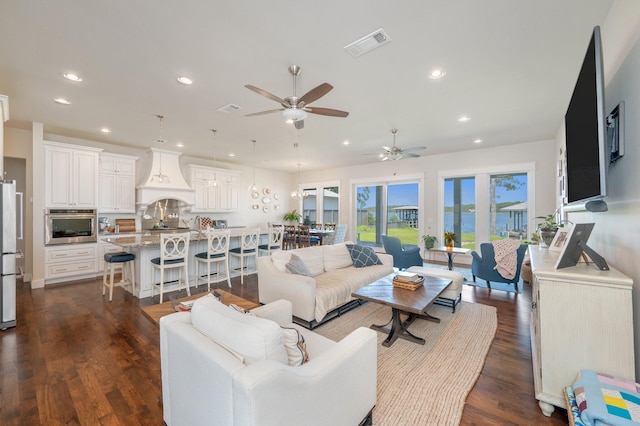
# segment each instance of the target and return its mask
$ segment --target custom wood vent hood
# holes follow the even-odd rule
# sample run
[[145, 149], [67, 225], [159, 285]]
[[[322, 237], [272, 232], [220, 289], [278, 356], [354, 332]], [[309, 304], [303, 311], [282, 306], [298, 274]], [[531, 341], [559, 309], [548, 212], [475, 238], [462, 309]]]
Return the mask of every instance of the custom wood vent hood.
[[195, 203], [195, 191], [187, 184], [181, 171], [179, 159], [181, 153], [162, 149], [151, 148], [147, 151], [148, 172], [141, 185], [136, 186], [136, 206], [138, 211], [144, 211], [148, 205], [162, 199], [175, 199], [179, 201], [181, 208], [188, 208]]

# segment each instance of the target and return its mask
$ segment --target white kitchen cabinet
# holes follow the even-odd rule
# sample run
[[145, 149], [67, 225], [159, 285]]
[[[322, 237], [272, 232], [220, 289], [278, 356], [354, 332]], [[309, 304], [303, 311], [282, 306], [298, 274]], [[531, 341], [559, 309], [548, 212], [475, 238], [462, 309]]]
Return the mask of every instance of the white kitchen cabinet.
[[136, 169], [135, 165], [137, 157], [114, 154], [103, 153], [100, 155], [99, 170], [99, 198], [98, 209], [100, 213], [135, 213], [135, 173]]
[[48, 283], [67, 281], [71, 279], [78, 279], [91, 278], [95, 277], [97, 269], [97, 263], [96, 259], [97, 247], [97, 243], [89, 243], [85, 244], [63, 245], [55, 247], [45, 247], [45, 278]]
[[549, 417], [554, 410], [554, 406], [564, 407], [563, 387], [572, 385], [580, 369], [588, 369], [628, 379], [635, 380], [632, 292], [633, 280], [616, 270], [601, 271], [592, 263], [588, 264], [582, 263], [570, 268], [555, 269], [555, 263], [559, 253], [537, 246], [529, 246], [533, 277], [532, 288], [531, 341], [535, 396], [543, 413]]
[[47, 208], [96, 208], [98, 196], [98, 160], [101, 149], [80, 147], [74, 145], [46, 142], [44, 146], [45, 152], [45, 204]]
[[[195, 203], [191, 210], [193, 213], [210, 213], [234, 211], [238, 209], [239, 203], [239, 175], [237, 172], [221, 169], [216, 169], [204, 166], [192, 165], [188, 165], [190, 185], [195, 190]], [[217, 185], [212, 187], [211, 183], [215, 180]]]

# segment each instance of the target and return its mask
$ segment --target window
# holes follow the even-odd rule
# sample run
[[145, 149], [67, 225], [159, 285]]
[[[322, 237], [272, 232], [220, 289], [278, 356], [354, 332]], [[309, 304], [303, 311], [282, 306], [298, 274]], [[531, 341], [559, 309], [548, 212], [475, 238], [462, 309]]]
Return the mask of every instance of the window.
[[527, 203], [527, 173], [512, 173], [510, 174], [496, 174], [490, 175], [489, 182], [489, 230], [490, 240], [507, 238], [526, 239], [527, 235], [528, 212]]
[[398, 236], [403, 244], [418, 244], [418, 238], [420, 221], [419, 216], [419, 182], [407, 182], [405, 183], [388, 183], [377, 185], [364, 185], [356, 187], [356, 219], [357, 241], [363, 244], [381, 246], [380, 235]]
[[[301, 186], [304, 196], [302, 200], [302, 219], [305, 224], [337, 224], [339, 220], [339, 187], [334, 183], [324, 183], [315, 185], [307, 184]], [[322, 216], [317, 213], [322, 211]]]
[[442, 243], [444, 232], [454, 232], [456, 236], [456, 246], [478, 250], [481, 243], [503, 238], [528, 238], [530, 230], [528, 212], [535, 211], [535, 163], [516, 163], [479, 170], [456, 170], [439, 172], [440, 187], [439, 199], [441, 203], [437, 238]]
[[[453, 177], [444, 180], [444, 232], [452, 232], [456, 235], [455, 246], [458, 247], [475, 249], [476, 234], [475, 227], [476, 220], [475, 185], [475, 177]], [[444, 246], [444, 234], [439, 239]]]

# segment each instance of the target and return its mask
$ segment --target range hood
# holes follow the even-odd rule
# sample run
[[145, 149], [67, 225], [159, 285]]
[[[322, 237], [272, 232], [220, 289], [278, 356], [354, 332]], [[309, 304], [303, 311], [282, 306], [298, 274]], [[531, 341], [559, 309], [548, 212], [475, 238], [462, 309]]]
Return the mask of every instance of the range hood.
[[192, 206], [195, 202], [195, 191], [188, 185], [183, 176], [181, 171], [179, 159], [181, 153], [162, 149], [150, 148], [147, 152], [148, 173], [144, 179], [142, 184], [136, 187], [136, 206], [139, 211], [144, 211], [148, 205], [163, 199], [175, 199], [179, 201], [181, 208], [186, 208]]

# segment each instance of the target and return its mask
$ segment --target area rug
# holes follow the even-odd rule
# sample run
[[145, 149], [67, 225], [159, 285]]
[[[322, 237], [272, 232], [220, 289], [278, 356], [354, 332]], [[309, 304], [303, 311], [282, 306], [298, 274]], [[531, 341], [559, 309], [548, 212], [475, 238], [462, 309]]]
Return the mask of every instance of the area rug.
[[[439, 324], [418, 319], [408, 328], [412, 333], [426, 339], [426, 345], [421, 345], [399, 339], [389, 348], [380, 345], [387, 336], [378, 331], [378, 378], [377, 403], [373, 413], [374, 425], [384, 426], [427, 425], [459, 425], [466, 398], [476, 381], [482, 369], [497, 328], [497, 316], [495, 307], [461, 301], [454, 314], [448, 307], [437, 306], [427, 309], [430, 314], [441, 319]], [[367, 303], [313, 330], [333, 340], [340, 340], [359, 326], [368, 327], [372, 324], [384, 324], [391, 317], [391, 308], [379, 304]]]

